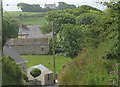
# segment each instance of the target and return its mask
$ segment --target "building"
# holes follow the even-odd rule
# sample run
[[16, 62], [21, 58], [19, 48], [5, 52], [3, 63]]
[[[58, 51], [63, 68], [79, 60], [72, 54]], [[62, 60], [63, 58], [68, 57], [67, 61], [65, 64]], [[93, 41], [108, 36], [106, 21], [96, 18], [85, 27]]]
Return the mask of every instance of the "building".
[[55, 3], [53, 4], [45, 4], [44, 8], [56, 9], [56, 4]]
[[9, 45], [19, 53], [19, 54], [24, 55], [29, 55], [30, 54], [35, 55], [48, 54], [50, 48], [49, 47], [49, 43], [48, 38], [23, 38], [21, 39], [9, 39], [6, 44]]
[[41, 29], [39, 25], [32, 25], [28, 26], [24, 25], [20, 25], [18, 34], [18, 38], [10, 39], [8, 40], [6, 44], [10, 46], [16, 50], [19, 54], [24, 55], [24, 54], [27, 55], [31, 54], [36, 55], [44, 54], [48, 54], [49, 50], [49, 39], [52, 38], [52, 33], [46, 34], [44, 35], [41, 31]]
[[18, 38], [44, 38], [44, 37], [48, 38], [52, 38], [52, 33], [47, 34], [43, 34], [41, 31], [41, 27], [38, 25], [32, 25], [28, 26], [24, 25], [20, 25], [18, 34]]
[[27, 68], [26, 64], [27, 66], [27, 61], [20, 57], [22, 56], [18, 55], [20, 54], [16, 52], [12, 47], [5, 45], [3, 48], [3, 55], [12, 57], [13, 59], [14, 61], [15, 59], [16, 64], [20, 65], [20, 69], [21, 68], [23, 72], [27, 73]]
[[33, 66], [28, 69], [27, 72], [28, 80], [30, 81], [34, 80], [34, 78], [30, 73], [31, 70], [35, 68], [39, 68], [41, 71], [41, 76], [40, 74], [37, 78], [36, 76], [36, 79], [41, 82], [41, 85], [50, 85], [54, 84], [53, 76], [53, 72], [41, 64], [39, 65]]

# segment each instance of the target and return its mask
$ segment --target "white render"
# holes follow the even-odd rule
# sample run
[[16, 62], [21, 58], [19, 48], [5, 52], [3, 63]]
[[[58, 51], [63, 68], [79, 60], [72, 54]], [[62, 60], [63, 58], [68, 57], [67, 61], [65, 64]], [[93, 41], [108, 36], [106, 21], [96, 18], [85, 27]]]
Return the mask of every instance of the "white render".
[[34, 80], [34, 78], [30, 73], [31, 70], [35, 68], [39, 68], [41, 71], [41, 75], [35, 78], [36, 79], [39, 81], [41, 81], [41, 85], [52, 85], [54, 83], [53, 78], [53, 72], [51, 71], [41, 64], [39, 65], [33, 66], [28, 69], [27, 72], [28, 80], [30, 81]]

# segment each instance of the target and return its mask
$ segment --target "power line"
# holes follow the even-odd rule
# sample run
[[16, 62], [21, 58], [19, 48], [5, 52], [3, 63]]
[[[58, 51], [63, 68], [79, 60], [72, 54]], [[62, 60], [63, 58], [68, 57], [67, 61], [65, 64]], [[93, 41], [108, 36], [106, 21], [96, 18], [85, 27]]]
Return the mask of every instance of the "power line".
[[[13, 19], [14, 18], [10, 16], [8, 12], [4, 9], [3, 9], [5, 13], [8, 13], [6, 14], [10, 17], [9, 18]], [[3, 16], [4, 18], [4, 15]]]

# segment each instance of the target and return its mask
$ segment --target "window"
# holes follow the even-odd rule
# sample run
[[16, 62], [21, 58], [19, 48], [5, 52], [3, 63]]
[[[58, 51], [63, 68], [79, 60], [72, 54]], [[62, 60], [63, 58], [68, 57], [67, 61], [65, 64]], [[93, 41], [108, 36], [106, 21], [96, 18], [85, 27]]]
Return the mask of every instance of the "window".
[[50, 78], [49, 77], [50, 75], [48, 73], [48, 81]]
[[41, 50], [44, 51], [44, 47], [42, 47]]

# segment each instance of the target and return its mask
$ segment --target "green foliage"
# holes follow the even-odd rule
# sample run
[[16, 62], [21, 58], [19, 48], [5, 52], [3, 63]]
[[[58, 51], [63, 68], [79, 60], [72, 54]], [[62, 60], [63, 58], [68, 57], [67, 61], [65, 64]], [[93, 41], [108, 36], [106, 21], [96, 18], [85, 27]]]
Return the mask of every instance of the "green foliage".
[[18, 32], [19, 28], [17, 20], [12, 19], [8, 18], [3, 18], [3, 27], [2, 38], [3, 42], [2, 40], [3, 44], [4, 45], [6, 41], [6, 40], [10, 38], [14, 38], [18, 36]]
[[35, 4], [31, 5], [26, 3], [19, 3], [16, 5], [20, 8], [22, 8], [20, 9], [24, 12], [42, 12], [43, 11], [42, 6], [41, 8], [39, 4]]
[[51, 32], [52, 30], [52, 22], [49, 22], [47, 23], [42, 26], [41, 25], [42, 33], [46, 34]]
[[2, 60], [2, 84], [5, 85], [24, 85], [27, 83], [24, 83], [23, 77], [23, 73], [22, 73], [20, 68], [19, 65], [16, 64], [14, 60], [10, 57], [3, 57]]
[[59, 34], [59, 39], [57, 40], [59, 40], [58, 44], [60, 44], [60, 46], [63, 51], [64, 53], [65, 51], [65, 55], [71, 57], [72, 58], [76, 56], [82, 47], [81, 48], [82, 45], [81, 44], [83, 40], [82, 39], [81, 30], [80, 32], [81, 27], [80, 26], [76, 26], [69, 24], [64, 24], [66, 25], [62, 25], [62, 29], [63, 28], [61, 32]]
[[75, 5], [71, 5], [64, 2], [58, 2], [59, 5], [58, 5], [57, 9], [62, 10], [71, 8], [69, 9], [73, 8], [77, 8], [76, 7]]
[[34, 78], [38, 77], [41, 73], [41, 70], [39, 68], [35, 68], [31, 70], [30, 73]]
[[108, 40], [108, 43], [105, 42], [101, 44], [99, 48], [94, 48], [90, 47], [86, 49], [85, 48], [82, 52], [81, 51], [79, 56], [76, 57], [78, 58], [73, 59], [73, 61], [68, 63], [63, 70], [60, 75], [58, 79], [59, 85], [118, 85], [118, 73], [117, 75], [118, 71], [118, 63], [115, 61], [107, 60], [105, 56], [104, 60], [102, 57], [107, 54], [112, 47], [113, 43], [114, 45], [114, 40], [110, 40], [109, 42]]

